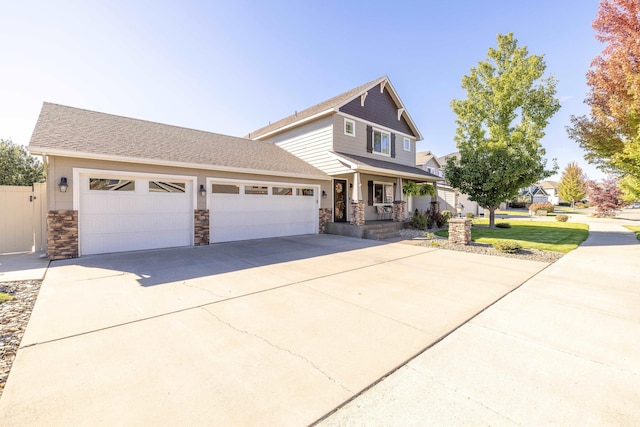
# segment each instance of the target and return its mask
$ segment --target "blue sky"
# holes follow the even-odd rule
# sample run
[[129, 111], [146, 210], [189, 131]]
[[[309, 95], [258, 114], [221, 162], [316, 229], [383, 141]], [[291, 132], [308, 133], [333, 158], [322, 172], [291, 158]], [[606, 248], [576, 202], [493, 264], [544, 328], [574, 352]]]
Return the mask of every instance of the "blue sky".
[[0, 136], [27, 145], [43, 101], [226, 134], [239, 136], [381, 76], [387, 74], [424, 137], [417, 147], [441, 155], [454, 151], [455, 116], [449, 106], [451, 99], [466, 96], [460, 86], [462, 76], [486, 56], [488, 48], [496, 45], [496, 34], [511, 32], [533, 54], [544, 54], [548, 73], [556, 76], [562, 108], [552, 119], [543, 142], [548, 158], [556, 157], [561, 170], [571, 161], [577, 161], [591, 178], [602, 178], [602, 174], [583, 160], [583, 153], [564, 131], [570, 116], [589, 113], [583, 102], [587, 92], [585, 73], [592, 58], [599, 54], [603, 46], [595, 40], [591, 23], [597, 14], [598, 0], [560, 0], [356, 1], [137, 1], [28, 1], [0, 0], [0, 122]]

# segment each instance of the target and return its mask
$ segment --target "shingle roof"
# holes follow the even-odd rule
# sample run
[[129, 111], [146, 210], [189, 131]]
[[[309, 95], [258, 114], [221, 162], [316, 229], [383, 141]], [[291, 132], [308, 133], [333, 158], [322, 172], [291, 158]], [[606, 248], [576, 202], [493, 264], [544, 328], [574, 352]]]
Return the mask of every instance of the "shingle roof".
[[377, 170], [387, 170], [395, 175], [400, 174], [419, 176], [426, 178], [433, 178], [433, 181], [443, 179], [422, 169], [416, 167], [393, 163], [382, 160], [375, 159], [349, 154], [338, 152], [334, 152], [335, 155], [356, 165], [364, 170], [370, 169]]
[[[352, 89], [325, 101], [291, 115], [252, 132], [245, 137], [249, 138], [256, 139], [281, 129], [293, 126], [297, 123], [313, 118], [314, 116], [321, 117], [323, 112], [328, 114], [335, 111], [340, 107], [383, 81], [387, 81], [389, 87], [392, 87], [387, 76], [383, 76]], [[414, 127], [417, 134], [420, 135], [415, 124], [406, 111], [405, 112], [407, 121]], [[396, 103], [402, 104], [394, 88], [392, 92], [396, 99]], [[419, 139], [423, 138], [419, 136]]]
[[440, 167], [441, 165], [438, 158], [436, 158], [434, 154], [430, 151], [424, 151], [422, 152], [417, 152], [416, 155], [416, 165], [422, 166], [429, 162], [433, 158]]
[[29, 151], [38, 154], [45, 152], [52, 154], [73, 153], [99, 158], [120, 159], [124, 161], [139, 160], [143, 162], [163, 164], [174, 163], [201, 167], [207, 169], [240, 169], [249, 172], [272, 172], [276, 174], [294, 175], [314, 177], [328, 177], [324, 173], [274, 144], [136, 119], [97, 112], [49, 103], [44, 103], [29, 144]]

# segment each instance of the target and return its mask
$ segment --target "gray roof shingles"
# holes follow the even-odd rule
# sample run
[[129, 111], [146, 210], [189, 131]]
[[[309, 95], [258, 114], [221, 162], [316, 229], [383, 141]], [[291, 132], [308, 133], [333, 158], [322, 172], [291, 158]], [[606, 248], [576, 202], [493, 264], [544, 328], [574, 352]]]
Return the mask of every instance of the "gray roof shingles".
[[422, 176], [426, 178], [442, 179], [422, 169], [416, 167], [394, 163], [382, 160], [375, 159], [349, 154], [338, 152], [333, 153], [346, 160], [361, 166], [366, 166], [378, 169], [385, 169], [391, 172], [413, 174]]
[[291, 175], [306, 175], [311, 177], [326, 178], [326, 174], [274, 144], [136, 119], [97, 112], [49, 103], [44, 103], [29, 145], [29, 150], [39, 153], [48, 151], [61, 151], [107, 157], [116, 156], [125, 160], [138, 159], [142, 161], [164, 163], [171, 162], [201, 166], [207, 169], [226, 168], [245, 169], [249, 172], [270, 172]]

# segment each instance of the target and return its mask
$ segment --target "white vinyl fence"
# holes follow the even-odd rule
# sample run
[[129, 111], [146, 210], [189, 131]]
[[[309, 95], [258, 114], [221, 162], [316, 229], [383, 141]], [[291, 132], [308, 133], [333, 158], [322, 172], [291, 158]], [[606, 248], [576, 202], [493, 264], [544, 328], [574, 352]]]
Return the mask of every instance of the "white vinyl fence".
[[27, 186], [0, 186], [0, 253], [42, 251], [46, 250], [46, 183], [36, 183], [33, 187]]

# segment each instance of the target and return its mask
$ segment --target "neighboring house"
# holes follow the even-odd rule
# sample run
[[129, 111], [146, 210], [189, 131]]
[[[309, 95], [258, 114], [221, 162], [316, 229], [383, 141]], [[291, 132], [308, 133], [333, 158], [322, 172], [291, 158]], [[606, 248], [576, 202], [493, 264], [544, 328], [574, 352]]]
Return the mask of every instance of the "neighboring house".
[[416, 152], [416, 166], [440, 178], [435, 184], [437, 197], [435, 199], [429, 196], [419, 196], [411, 197], [409, 201], [409, 211], [417, 209], [421, 211], [432, 209], [431, 202], [435, 200], [438, 202], [437, 208], [439, 211], [446, 210], [450, 210], [453, 214], [455, 211], [456, 193], [454, 189], [447, 184], [443, 177], [443, 166], [435, 155], [430, 151]]
[[349, 222], [354, 225], [364, 225], [365, 221], [380, 219], [380, 213], [385, 212], [397, 222], [406, 218], [406, 200], [402, 193], [403, 182], [434, 183], [439, 177], [415, 166], [416, 144], [422, 136], [389, 80], [385, 76], [358, 87], [250, 133], [247, 137], [256, 140], [270, 142], [286, 150], [331, 176], [333, 180], [332, 190], [329, 194], [331, 209], [326, 211], [327, 217], [336, 222]]
[[549, 202], [550, 202], [554, 205], [558, 205], [562, 201], [558, 194], [558, 189], [559, 183], [555, 181], [543, 181], [539, 183], [540, 187], [547, 193]]
[[540, 184], [533, 184], [529, 186], [524, 188], [519, 191], [518, 199], [523, 201], [527, 203], [544, 203], [549, 202], [549, 194], [544, 190]]
[[44, 103], [30, 142], [29, 152], [42, 156], [47, 169], [48, 225], [48, 256], [52, 259], [70, 258], [88, 254], [195, 245], [256, 238], [319, 233], [325, 222], [323, 212], [332, 207], [331, 200], [322, 196], [333, 189], [331, 180], [325, 173], [274, 144], [178, 127], [53, 104]]

